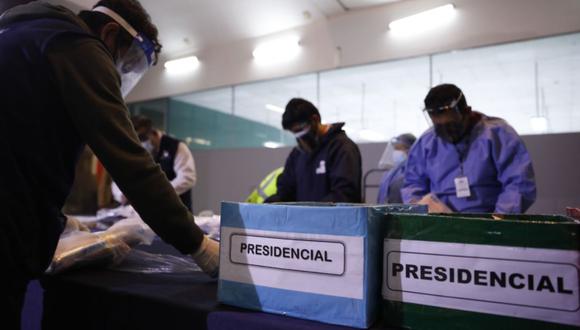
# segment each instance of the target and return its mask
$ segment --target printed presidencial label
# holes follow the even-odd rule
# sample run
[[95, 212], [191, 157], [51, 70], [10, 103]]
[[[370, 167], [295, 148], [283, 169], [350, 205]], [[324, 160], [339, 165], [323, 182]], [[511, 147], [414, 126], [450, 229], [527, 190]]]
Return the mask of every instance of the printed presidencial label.
[[386, 239], [384, 244], [383, 297], [388, 300], [509, 316], [541, 320], [572, 325], [580, 325], [579, 265], [580, 255], [578, 251], [495, 246], [484, 245]]
[[231, 262], [241, 264], [268, 267], [289, 270], [309, 272], [333, 275], [342, 275], [344, 272], [345, 246], [341, 241], [332, 242], [312, 240], [288, 239], [284, 239], [268, 237], [237, 234], [230, 235], [230, 254]]
[[318, 234], [279, 232], [228, 227], [222, 227], [221, 236], [220, 279], [249, 284], [296, 291], [359, 299], [363, 299], [364, 261], [365, 257], [364, 244], [364, 237]]

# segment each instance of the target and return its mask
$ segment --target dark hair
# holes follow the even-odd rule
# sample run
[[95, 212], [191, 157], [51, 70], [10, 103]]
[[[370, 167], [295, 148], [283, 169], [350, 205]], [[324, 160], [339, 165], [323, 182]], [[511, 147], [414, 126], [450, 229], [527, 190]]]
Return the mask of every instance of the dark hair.
[[136, 115], [131, 117], [131, 121], [136, 131], [144, 130], [148, 133], [152, 131], [153, 129], [153, 125], [152, 120], [144, 116], [138, 115]]
[[282, 117], [282, 126], [285, 130], [289, 130], [294, 124], [302, 123], [310, 121], [313, 115], [318, 115], [320, 118], [320, 114], [317, 108], [310, 102], [304, 99], [300, 98], [292, 98], [286, 106], [285, 111]]
[[462, 92], [456, 85], [450, 84], [442, 84], [432, 88], [430, 90], [425, 98], [424, 103], [426, 108], [435, 108], [442, 107], [448, 105], [455, 100], [461, 95], [463, 94], [457, 105], [460, 110], [466, 109], [467, 105], [465, 96]]
[[[158, 39], [158, 28], [152, 23], [149, 15], [137, 0], [101, 0], [94, 5], [93, 8], [100, 6], [106, 7], [115, 12], [130, 24], [136, 30], [141, 33], [153, 43], [155, 54], [153, 64], [157, 63], [158, 57], [162, 47]], [[94, 34], [98, 34], [106, 23], [114, 22], [114, 20], [105, 14], [98, 12], [84, 10], [79, 13], [79, 17], [90, 27]], [[128, 44], [133, 40], [127, 31], [123, 36], [122, 42]]]

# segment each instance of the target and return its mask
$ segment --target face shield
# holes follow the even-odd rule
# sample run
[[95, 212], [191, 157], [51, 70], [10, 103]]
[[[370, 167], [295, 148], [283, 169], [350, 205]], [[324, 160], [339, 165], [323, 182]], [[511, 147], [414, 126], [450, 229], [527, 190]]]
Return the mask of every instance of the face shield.
[[116, 60], [116, 68], [121, 78], [121, 92], [124, 99], [152, 65], [154, 61], [155, 45], [144, 36], [140, 34], [127, 22], [123, 18], [113, 11], [106, 7], [98, 6], [92, 10], [102, 13], [110, 17], [127, 31], [133, 38], [131, 45], [121, 57]]
[[392, 140], [388, 142], [386, 147], [380, 159], [378, 164], [378, 168], [382, 170], [389, 170], [393, 168], [394, 166], [393, 158], [393, 154], [395, 150]]
[[117, 70], [121, 77], [121, 91], [124, 99], [128, 94], [136, 85], [151, 66], [153, 62], [152, 57], [154, 50], [153, 44], [143, 36], [138, 35], [134, 39], [131, 45], [125, 54], [117, 61], [116, 66]]
[[460, 141], [466, 132], [466, 126], [464, 120], [464, 116], [458, 105], [464, 94], [460, 93], [460, 95], [448, 105], [434, 108], [425, 108], [424, 113], [429, 116], [429, 122], [433, 124], [436, 135], [448, 142], [452, 143], [456, 143]]
[[407, 152], [405, 151], [405, 147], [402, 147], [403, 143], [398, 137], [394, 137], [388, 142], [386, 147], [380, 159], [378, 164], [378, 168], [384, 170], [390, 170], [396, 167], [406, 160], [407, 156]]
[[464, 95], [461, 92], [460, 95], [448, 105], [443, 106], [439, 107], [433, 107], [431, 108], [427, 107], [423, 109], [423, 114], [430, 127], [434, 123], [439, 119], [445, 117], [449, 117], [449, 121], [461, 121], [462, 115], [458, 105]]

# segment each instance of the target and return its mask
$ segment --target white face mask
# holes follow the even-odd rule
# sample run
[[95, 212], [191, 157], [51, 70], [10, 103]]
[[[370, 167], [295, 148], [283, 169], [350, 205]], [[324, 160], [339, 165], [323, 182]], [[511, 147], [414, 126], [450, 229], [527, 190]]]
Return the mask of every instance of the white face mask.
[[146, 141], [141, 142], [142, 147], [146, 150], [151, 154], [153, 154], [154, 150], [154, 147], [150, 140], [146, 140]]
[[399, 165], [404, 162], [407, 158], [407, 154], [403, 151], [399, 150], [394, 150], [392, 154], [392, 160], [393, 164], [395, 167]]

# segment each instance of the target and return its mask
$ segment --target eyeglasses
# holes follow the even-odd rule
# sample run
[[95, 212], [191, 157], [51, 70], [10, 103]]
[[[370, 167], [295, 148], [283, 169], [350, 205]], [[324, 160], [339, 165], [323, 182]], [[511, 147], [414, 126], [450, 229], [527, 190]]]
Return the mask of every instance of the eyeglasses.
[[449, 110], [454, 110], [458, 111], [457, 106], [459, 102], [462, 98], [463, 96], [462, 91], [459, 96], [448, 105], [443, 106], [435, 108], [424, 108], [423, 111], [428, 113], [429, 115], [433, 116], [437, 116], [442, 114]]

